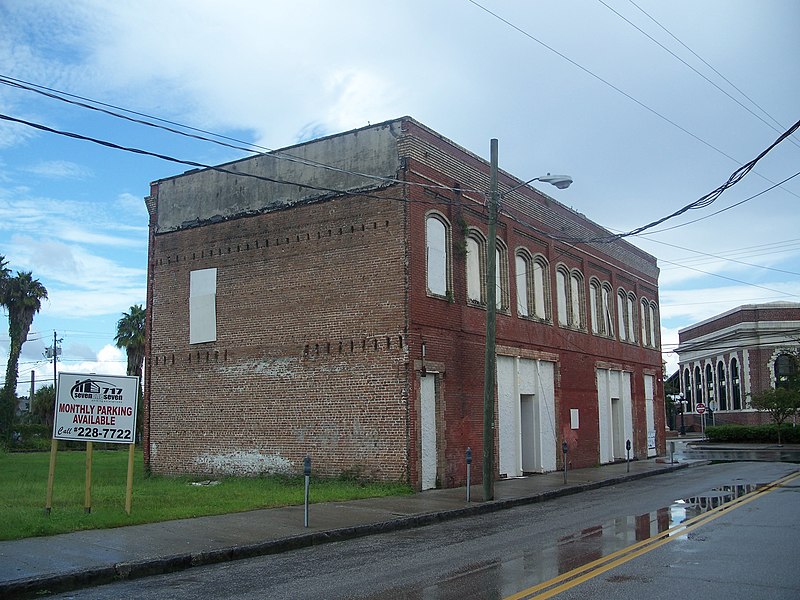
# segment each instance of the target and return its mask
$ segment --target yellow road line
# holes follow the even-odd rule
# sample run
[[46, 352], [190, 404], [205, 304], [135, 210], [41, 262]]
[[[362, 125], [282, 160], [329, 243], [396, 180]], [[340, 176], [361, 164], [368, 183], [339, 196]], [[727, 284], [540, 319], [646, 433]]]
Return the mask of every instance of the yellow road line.
[[800, 477], [800, 470], [774, 481], [760, 488], [681, 523], [650, 538], [643, 540], [588, 563], [559, 576], [526, 589], [505, 598], [505, 600], [520, 600], [533, 598], [544, 600], [586, 581], [684, 535], [721, 516], [726, 512], [744, 505]]

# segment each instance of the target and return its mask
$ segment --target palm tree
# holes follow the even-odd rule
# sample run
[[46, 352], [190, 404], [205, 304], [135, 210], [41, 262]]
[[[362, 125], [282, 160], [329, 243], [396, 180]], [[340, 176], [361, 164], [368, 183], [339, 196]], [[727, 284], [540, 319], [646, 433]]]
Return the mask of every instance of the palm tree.
[[137, 304], [130, 307], [129, 312], [122, 315], [117, 324], [117, 333], [115, 337], [115, 341], [118, 348], [125, 348], [127, 356], [127, 375], [139, 376], [138, 404], [136, 420], [137, 438], [141, 435], [143, 420], [142, 401], [143, 397], [142, 386], [142, 371], [145, 349], [145, 311], [143, 307]]
[[117, 333], [115, 337], [116, 347], [125, 348], [127, 356], [127, 375], [141, 376], [144, 359], [145, 343], [145, 311], [143, 307], [137, 304], [130, 307], [130, 311], [122, 315], [117, 324]]
[[10, 437], [12, 423], [16, 406], [16, 392], [18, 373], [18, 363], [22, 346], [26, 340], [35, 314], [41, 309], [41, 301], [47, 298], [47, 290], [38, 280], [33, 278], [31, 272], [17, 272], [16, 277], [9, 277], [4, 260], [0, 260], [0, 270], [4, 274], [0, 288], [0, 304], [8, 310], [10, 344], [5, 383], [0, 394], [0, 433], [7, 441]]

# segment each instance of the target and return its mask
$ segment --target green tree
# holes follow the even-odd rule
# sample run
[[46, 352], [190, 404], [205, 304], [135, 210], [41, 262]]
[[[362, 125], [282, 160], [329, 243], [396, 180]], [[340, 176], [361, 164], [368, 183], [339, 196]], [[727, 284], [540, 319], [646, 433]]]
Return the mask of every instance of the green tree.
[[141, 304], [130, 306], [129, 312], [123, 314], [117, 324], [117, 333], [115, 337], [115, 341], [118, 348], [125, 348], [127, 356], [127, 375], [140, 377], [138, 397], [139, 404], [137, 412], [137, 432], [141, 434], [143, 418], [142, 411], [142, 373], [145, 350], [145, 311]]
[[31, 414], [32, 422], [40, 424], [46, 425], [52, 429], [54, 419], [55, 401], [55, 389], [53, 385], [46, 385], [35, 391], [33, 401], [31, 407]]
[[[47, 298], [47, 290], [38, 280], [33, 278], [31, 272], [18, 272], [15, 277], [4, 276], [0, 290], [0, 304], [6, 308], [8, 313], [10, 346], [5, 382], [0, 394], [0, 436], [6, 441], [10, 440], [16, 402], [16, 391], [18, 375], [18, 364], [22, 346], [26, 340], [35, 315], [41, 308], [41, 301]], [[2, 270], [7, 273], [4, 259]]]
[[780, 387], [772, 389], [768, 389], [760, 393], [751, 395], [750, 405], [754, 408], [769, 413], [771, 417], [778, 427], [778, 444], [781, 445], [781, 434], [780, 429], [784, 421], [796, 413], [800, 410], [800, 390], [794, 387]]

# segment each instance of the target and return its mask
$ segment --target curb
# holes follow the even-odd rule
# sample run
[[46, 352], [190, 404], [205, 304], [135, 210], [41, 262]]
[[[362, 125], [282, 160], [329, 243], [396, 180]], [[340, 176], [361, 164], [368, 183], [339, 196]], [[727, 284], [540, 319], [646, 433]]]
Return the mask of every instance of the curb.
[[704, 466], [712, 461], [695, 461], [691, 463], [667, 464], [660, 468], [632, 474], [628, 473], [600, 481], [578, 484], [566, 488], [546, 491], [533, 495], [473, 504], [465, 507], [409, 516], [376, 523], [315, 532], [250, 544], [120, 563], [108, 566], [77, 570], [72, 572], [22, 579], [0, 583], [0, 598], [28, 598], [63, 592], [115, 582], [171, 573], [196, 567], [267, 555], [276, 554], [317, 545], [426, 526], [462, 518], [482, 515], [526, 505], [548, 501], [557, 498], [663, 474], [695, 466]]

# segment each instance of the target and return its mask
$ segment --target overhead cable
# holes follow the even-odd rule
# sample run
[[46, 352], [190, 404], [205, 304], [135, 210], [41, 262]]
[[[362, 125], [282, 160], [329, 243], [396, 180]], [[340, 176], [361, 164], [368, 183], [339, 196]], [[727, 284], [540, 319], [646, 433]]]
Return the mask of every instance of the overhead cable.
[[[0, 74], [0, 84], [32, 92], [76, 106], [142, 125], [162, 130], [193, 139], [210, 142], [224, 147], [254, 154], [266, 153], [273, 158], [317, 168], [389, 183], [401, 183], [435, 190], [440, 189], [453, 190], [450, 186], [402, 181], [394, 178], [354, 171], [293, 155], [285, 151], [275, 150], [226, 136], [121, 107], [7, 76]], [[207, 135], [198, 135], [149, 121], [132, 117], [109, 110], [101, 106], [136, 115], [192, 131], [196, 131]], [[483, 193], [482, 191], [460, 188], [461, 192]], [[234, 144], [208, 137], [208, 135], [237, 143]], [[68, 99], [75, 98], [81, 101]]]
[[[716, 152], [736, 163], [740, 161], [714, 145], [690, 131], [676, 122], [610, 82], [554, 48], [540, 40], [525, 30], [474, 0], [466, 0], [469, 2], [543, 47], [595, 79], [599, 81], [659, 118]], [[787, 193], [800, 197], [800, 194], [784, 188]], [[770, 183], [775, 183], [759, 173], [758, 175]]]
[[[669, 54], [694, 72], [726, 96], [770, 128], [777, 132], [781, 131], [786, 128], [782, 126], [779, 127], [769, 122], [716, 83], [708, 77], [653, 37], [615, 9], [603, 0], [598, 0], [598, 2], [638, 31]], [[793, 139], [789, 139], [793, 144], [800, 147], [799, 143]]]

